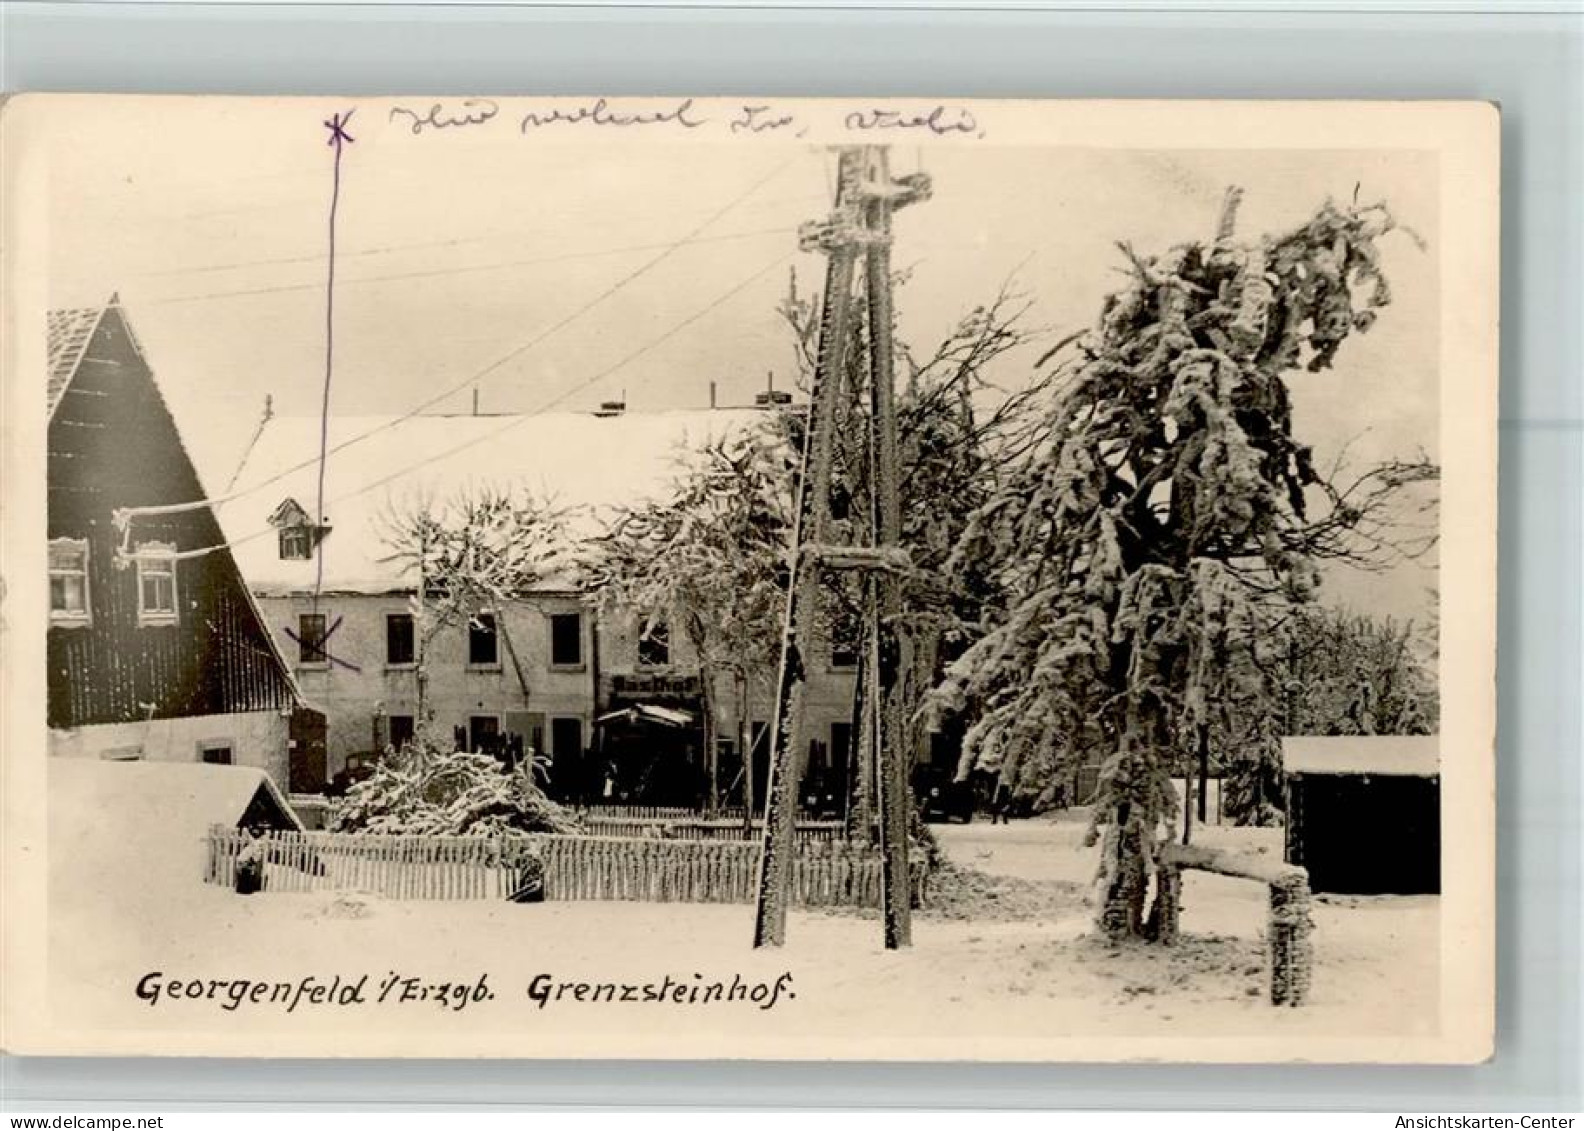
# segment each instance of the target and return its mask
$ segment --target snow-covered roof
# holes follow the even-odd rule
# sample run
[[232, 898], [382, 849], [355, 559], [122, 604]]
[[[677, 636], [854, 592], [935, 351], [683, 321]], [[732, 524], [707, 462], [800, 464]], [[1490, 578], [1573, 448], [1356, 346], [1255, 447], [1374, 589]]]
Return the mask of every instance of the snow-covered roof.
[[623, 720], [630, 722], [645, 720], [676, 727], [691, 726], [696, 717], [690, 712], [651, 704], [640, 704], [635, 706], [601, 715], [595, 721], [600, 724]]
[[[323, 578], [313, 560], [282, 560], [270, 516], [290, 497], [312, 514], [317, 513], [320, 421], [317, 417], [274, 416], [262, 429], [217, 511], [245, 580], [253, 591], [269, 595], [311, 592], [387, 593], [412, 586], [381, 537], [382, 518], [393, 508], [406, 508], [425, 500], [442, 505], [468, 489], [487, 486], [525, 488], [560, 507], [580, 509], [596, 519], [621, 504], [657, 498], [669, 491], [688, 451], [745, 430], [764, 420], [763, 409], [718, 409], [599, 415], [570, 412], [517, 415], [381, 417], [337, 417], [330, 420], [324, 490]], [[574, 537], [597, 529], [589, 517], [570, 532]]]
[[279, 816], [301, 828], [301, 824], [267, 772], [243, 765], [210, 765], [205, 762], [106, 762], [88, 757], [56, 757], [49, 761], [49, 813], [92, 826], [131, 845], [154, 830], [157, 836], [201, 841], [212, 825], [237, 825], [261, 789], [280, 810]]
[[1404, 736], [1370, 735], [1366, 736], [1289, 736], [1282, 739], [1284, 767], [1287, 773], [1404, 775], [1409, 776], [1431, 776], [1439, 773], [1439, 736]]
[[51, 416], [75, 373], [82, 356], [101, 318], [104, 308], [71, 308], [51, 310], [47, 315], [47, 405]]

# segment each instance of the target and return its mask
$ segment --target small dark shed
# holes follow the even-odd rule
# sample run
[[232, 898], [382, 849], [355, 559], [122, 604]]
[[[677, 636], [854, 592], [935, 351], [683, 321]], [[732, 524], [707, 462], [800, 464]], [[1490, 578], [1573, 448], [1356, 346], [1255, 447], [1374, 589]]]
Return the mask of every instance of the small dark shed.
[[1440, 892], [1440, 804], [1438, 738], [1433, 736], [1284, 737], [1283, 752], [1287, 791], [1285, 859], [1308, 870], [1311, 890], [1318, 893], [1375, 894], [1435, 894]]

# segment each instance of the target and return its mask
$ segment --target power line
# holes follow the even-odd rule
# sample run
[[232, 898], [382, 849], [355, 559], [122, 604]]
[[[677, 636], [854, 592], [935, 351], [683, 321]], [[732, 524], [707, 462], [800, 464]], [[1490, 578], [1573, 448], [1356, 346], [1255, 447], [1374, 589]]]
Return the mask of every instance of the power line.
[[[483, 264], [471, 264], [442, 268], [434, 268], [342, 279], [340, 286], [361, 285], [479, 273], [661, 249], [671, 248], [675, 245], [666, 241], [589, 250]], [[148, 300], [146, 304], [151, 306], [317, 290], [321, 283], [305, 282], [229, 290], [208, 291]], [[781, 235], [796, 231], [795, 226], [783, 226], [700, 238], [688, 242], [700, 244], [752, 239], [770, 235]], [[302, 258], [301, 262], [323, 262], [323, 256]]]
[[[548, 411], [577, 393], [606, 378], [657, 348], [718, 308], [757, 281], [787, 263], [795, 253], [785, 252], [734, 285], [701, 308], [633, 351], [541, 404], [530, 412], [511, 416], [498, 428], [473, 436], [440, 452], [400, 468], [385, 476], [327, 501], [328, 505], [335, 505], [375, 490], [428, 465], [451, 457], [466, 449], [492, 439]], [[272, 532], [274, 527], [263, 527], [250, 534], [205, 548], [183, 552], [182, 557], [197, 557], [246, 544]], [[317, 462], [311, 460], [288, 469], [230, 497], [238, 498]], [[130, 508], [122, 514], [167, 513], [179, 509], [205, 505], [201, 503], [176, 504], [155, 508]], [[358, 438], [364, 438], [403, 422], [417, 414], [409, 414], [386, 422]], [[331, 449], [332, 453], [341, 449], [344, 444]]]
[[[698, 240], [705, 230], [796, 161], [795, 155], [768, 172], [678, 240], [665, 245], [659, 253], [624, 275], [591, 299], [529, 339], [481, 369], [396, 417], [330, 448], [320, 457], [310, 458], [254, 484], [216, 499], [200, 499], [184, 505], [189, 509], [221, 506], [251, 494], [309, 466], [418, 415], [470, 385], [480, 381], [536, 346], [654, 268], [682, 247]], [[123, 513], [130, 517], [139, 514], [138, 508], [129, 508]]]
[[557, 406], [575, 394], [608, 377], [666, 342], [719, 307], [762, 277], [781, 266], [792, 258], [793, 252], [786, 252], [739, 282], [704, 307], [624, 357], [564, 391], [530, 412], [511, 416], [498, 428], [474, 437], [416, 463], [403, 468], [331, 501], [337, 503], [374, 490], [431, 463], [445, 459], [477, 444], [488, 441]]
[[[344, 262], [349, 259], [464, 246], [469, 244], [506, 242], [536, 238], [542, 233], [518, 230], [498, 231], [442, 239], [398, 242], [338, 252], [338, 258]], [[135, 273], [138, 278], [154, 278], [206, 274], [260, 267], [321, 264], [325, 257], [323, 253], [268, 257], [158, 269]], [[583, 255], [594, 256], [649, 249], [664, 245], [651, 243], [571, 253], [567, 256], [554, 256], [537, 259], [507, 261], [497, 266], [554, 261]], [[783, 203], [802, 203], [812, 200], [825, 200], [825, 193], [776, 197], [759, 202], [760, 206]], [[736, 234], [711, 239], [733, 239]], [[494, 265], [483, 265], [478, 269], [486, 269]]]

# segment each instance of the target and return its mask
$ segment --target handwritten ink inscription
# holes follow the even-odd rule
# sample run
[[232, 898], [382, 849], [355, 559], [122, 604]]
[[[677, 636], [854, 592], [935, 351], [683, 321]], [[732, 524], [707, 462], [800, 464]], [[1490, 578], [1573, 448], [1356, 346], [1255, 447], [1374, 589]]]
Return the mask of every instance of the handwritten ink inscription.
[[604, 97], [568, 110], [557, 108], [546, 111], [531, 111], [521, 116], [519, 131], [526, 134], [533, 129], [560, 124], [574, 125], [584, 123], [600, 127], [641, 127], [675, 125], [691, 130], [705, 126], [710, 120], [696, 114], [693, 99], [689, 98], [663, 109], [618, 110], [612, 107]]
[[982, 135], [977, 119], [967, 107], [938, 105], [926, 111], [911, 113], [894, 109], [878, 108], [853, 111], [846, 116], [845, 125], [848, 130], [860, 132], [895, 131], [918, 131], [940, 136], [956, 134]]
[[343, 618], [338, 616], [318, 638], [301, 636], [292, 626], [284, 626], [284, 633], [301, 648], [303, 661], [310, 663], [325, 663], [338, 665], [354, 672], [362, 670], [358, 666], [329, 652], [327, 646], [329, 639], [341, 625]]
[[777, 136], [802, 139], [822, 120], [828, 128], [850, 135], [899, 135], [984, 138], [986, 132], [971, 107], [951, 104], [896, 106], [873, 104], [853, 108], [767, 103], [724, 105], [685, 98], [674, 101], [613, 100], [601, 97], [572, 104], [514, 107], [488, 97], [391, 106], [386, 119], [415, 136], [484, 128], [512, 122], [521, 137], [572, 129], [696, 132], [715, 131], [731, 137]]
[[437, 102], [422, 111], [402, 106], [393, 107], [387, 118], [392, 121], [405, 118], [411, 133], [417, 135], [431, 129], [439, 130], [482, 125], [495, 118], [499, 111], [498, 103], [489, 99], [465, 99], [453, 108], [442, 102]]
[[779, 112], [769, 105], [743, 105], [739, 114], [731, 120], [729, 128], [733, 134], [745, 133], [756, 134], [779, 131], [789, 131], [800, 137], [806, 133], [806, 128], [801, 128], [794, 115]]

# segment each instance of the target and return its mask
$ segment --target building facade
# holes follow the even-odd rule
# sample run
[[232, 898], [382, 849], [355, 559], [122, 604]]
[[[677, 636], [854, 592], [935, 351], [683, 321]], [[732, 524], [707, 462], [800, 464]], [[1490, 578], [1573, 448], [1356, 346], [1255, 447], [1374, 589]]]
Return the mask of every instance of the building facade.
[[[435, 731], [463, 749], [495, 751], [515, 737], [526, 751], [561, 759], [586, 747], [595, 712], [592, 633], [587, 611], [575, 594], [550, 592], [436, 627], [425, 643], [411, 593], [396, 591], [378, 594], [328, 591], [320, 593], [262, 594], [257, 598], [279, 647], [288, 655], [305, 696], [326, 714], [326, 778], [346, 769], [349, 761], [401, 745], [413, 736], [420, 716], [420, 697]], [[423, 647], [423, 687], [420, 692], [419, 647]]]
[[[695, 805], [709, 790], [710, 762], [704, 746], [702, 672], [686, 640], [644, 641], [634, 619], [596, 615], [575, 592], [544, 592], [440, 627], [426, 644], [420, 709], [417, 619], [411, 594], [327, 592], [257, 597], [278, 647], [288, 657], [305, 698], [323, 713], [325, 759], [316, 781], [297, 772], [295, 790], [320, 790], [338, 774], [413, 738], [422, 709], [429, 714], [432, 733], [454, 748], [540, 758], [553, 794], [570, 801], [624, 800], [652, 804]], [[809, 678], [810, 774], [821, 779], [840, 774], [849, 737], [855, 679], [851, 668], [826, 663]], [[735, 680], [725, 673], [716, 679], [716, 783], [722, 803], [739, 804], [744, 795]], [[748, 735], [755, 748], [756, 799], [761, 804], [769, 756], [765, 736], [773, 710], [773, 672], [754, 672], [749, 680]]]
[[[346, 454], [327, 463], [324, 514], [319, 514], [316, 464], [302, 455], [319, 449], [318, 419], [268, 418], [235, 478], [226, 522], [276, 647], [288, 657], [306, 699], [323, 712], [323, 734], [299, 734], [294, 790], [318, 789], [412, 735], [423, 712], [442, 743], [514, 757], [536, 756], [548, 772], [551, 793], [564, 799], [696, 806], [708, 795], [712, 776], [722, 803], [740, 803], [746, 777], [733, 679], [723, 672], [716, 685], [715, 749], [705, 749], [702, 675], [697, 658], [681, 634], [642, 632], [635, 617], [597, 616], [570, 585], [551, 579], [533, 593], [495, 608], [474, 609], [422, 639], [434, 616], [415, 604], [415, 579], [398, 567], [387, 534], [392, 513], [434, 512], [483, 483], [519, 485], [589, 517], [668, 489], [679, 457], [692, 447], [763, 420], [763, 409], [692, 412], [332, 419], [329, 448]], [[810, 673], [810, 774], [823, 781], [844, 764], [852, 713], [853, 669], [836, 655]], [[762, 805], [774, 672], [755, 672], [750, 679], [749, 719], [756, 799]], [[592, 520], [568, 532], [573, 541], [596, 532]]]
[[49, 745], [52, 756], [244, 764], [262, 769], [280, 783], [287, 777], [290, 717], [301, 702], [288, 668], [271, 640], [235, 564], [150, 368], [122, 308], [114, 299], [104, 308], [54, 311], [48, 318], [48, 455], [47, 476], [50, 600], [47, 640]]

